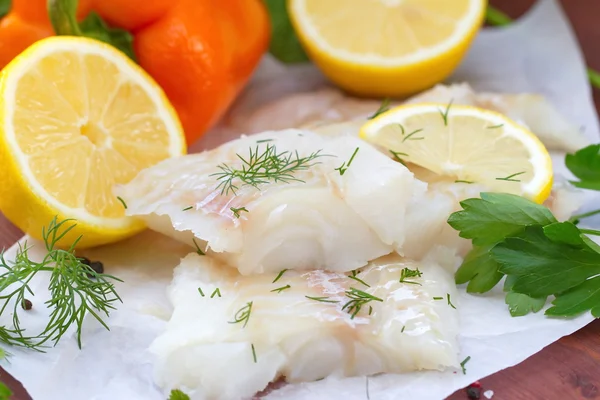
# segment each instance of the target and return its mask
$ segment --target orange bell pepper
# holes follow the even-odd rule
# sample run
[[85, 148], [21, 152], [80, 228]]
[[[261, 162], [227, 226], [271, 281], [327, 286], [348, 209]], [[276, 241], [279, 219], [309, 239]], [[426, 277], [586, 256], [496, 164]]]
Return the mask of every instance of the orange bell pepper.
[[[77, 20], [88, 15], [90, 10], [94, 11], [113, 28], [127, 29], [133, 36], [133, 48], [136, 60], [161, 86], [177, 111], [185, 131], [188, 144], [192, 144], [220, 118], [246, 83], [268, 46], [270, 37], [270, 25], [267, 11], [261, 0], [14, 0], [9, 14], [0, 21], [0, 68], [34, 42], [52, 34], [83, 35], [103, 39], [97, 32], [87, 32], [78, 27], [73, 15], [77, 9]], [[104, 35], [105, 39], [110, 42], [109, 35]]]

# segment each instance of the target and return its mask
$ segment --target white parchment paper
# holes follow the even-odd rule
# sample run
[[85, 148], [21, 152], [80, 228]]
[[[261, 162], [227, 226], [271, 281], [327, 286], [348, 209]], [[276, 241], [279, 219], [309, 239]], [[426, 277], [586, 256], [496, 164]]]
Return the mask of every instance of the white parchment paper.
[[[146, 232], [134, 238], [114, 245], [83, 252], [90, 259], [103, 261], [107, 272], [125, 280], [116, 286], [124, 302], [108, 321], [112, 331], [105, 330], [96, 322], [87, 317], [83, 337], [83, 347], [80, 351], [73, 336], [63, 338], [58, 346], [43, 353], [12, 349], [13, 357], [4, 368], [22, 383], [35, 400], [159, 400], [168, 397], [152, 383], [152, 356], [147, 351], [148, 346], [164, 327], [171, 311], [165, 293], [174, 268], [190, 248], [151, 232]], [[327, 379], [317, 382], [285, 386], [267, 395], [267, 399], [348, 399], [367, 399], [377, 400], [426, 399], [439, 400], [476, 380], [522, 361], [558, 339], [579, 329], [593, 319], [588, 314], [572, 320], [549, 319], [540, 314], [517, 318], [510, 317], [502, 293], [490, 293], [484, 296], [471, 296], [461, 290], [461, 297], [454, 302], [460, 311], [461, 327], [460, 341], [462, 357], [470, 356], [466, 376], [459, 371], [423, 372], [400, 375], [389, 375], [338, 380]], [[598, 142], [598, 124], [581, 54], [574, 36], [562, 12], [553, 0], [542, 0], [533, 11], [509, 28], [483, 30], [469, 55], [451, 80], [469, 82], [475, 89], [508, 92], [536, 92], [547, 96], [565, 115], [580, 126], [592, 141]], [[251, 103], [255, 105], [298, 91], [309, 91], [327, 83], [312, 65], [284, 67], [266, 58], [249, 88], [237, 103], [238, 108]], [[47, 276], [42, 276], [31, 285], [35, 293], [33, 310], [25, 314], [24, 325], [32, 330], [45, 324], [46, 313], [42, 304], [47, 298]], [[223, 141], [222, 128], [217, 128], [198, 144], [203, 148], [210, 148]], [[28, 240], [34, 247], [29, 253], [40, 258], [44, 255], [41, 244]], [[15, 247], [6, 252], [7, 260], [15, 256]], [[556, 170], [563, 171], [564, 167], [556, 156]]]

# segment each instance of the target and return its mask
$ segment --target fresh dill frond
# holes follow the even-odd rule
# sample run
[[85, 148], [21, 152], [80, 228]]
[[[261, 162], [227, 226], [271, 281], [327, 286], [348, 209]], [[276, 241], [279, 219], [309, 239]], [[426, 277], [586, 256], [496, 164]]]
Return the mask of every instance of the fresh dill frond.
[[371, 286], [357, 276], [359, 272], [356, 270], [352, 270], [351, 273], [352, 274], [348, 276], [349, 278], [354, 280], [368, 287], [370, 287]]
[[393, 156], [395, 161], [397, 161], [406, 166], [405, 161], [399, 156], [403, 156], [407, 157], [410, 156], [406, 153], [400, 152], [396, 152], [392, 150], [389, 150], [389, 151]]
[[355, 288], [351, 287], [350, 289], [346, 291], [346, 296], [351, 299], [342, 307], [342, 310], [346, 310], [350, 314], [352, 320], [358, 314], [363, 306], [372, 301], [376, 301], [383, 302], [383, 299], [380, 298]]
[[244, 212], [250, 212], [244, 207], [237, 208], [231, 207], [230, 209], [233, 213], [235, 217], [239, 219], [241, 214], [239, 213]]
[[452, 307], [453, 309], [457, 309], [456, 308], [452, 303], [451, 300], [450, 295], [451, 294], [447, 293], [447, 301], [448, 305]]
[[195, 247], [196, 249], [197, 254], [202, 255], [206, 255], [206, 253], [200, 249], [200, 248], [195, 239], [196, 238], [192, 239]]
[[412, 284], [421, 285], [420, 283], [412, 281], [406, 280], [408, 279], [416, 277], [420, 277], [422, 276], [422, 272], [420, 272], [418, 268], [414, 270], [407, 268], [403, 268], [401, 271], [401, 275], [399, 281], [401, 283]]
[[253, 358], [254, 363], [257, 363], [257, 357], [254, 344], [251, 344], [251, 346]]
[[521, 180], [519, 179], [512, 179], [518, 176], [522, 175], [526, 173], [527, 172], [523, 171], [513, 174], [512, 174], [506, 177], [500, 178], [496, 178], [496, 180], [499, 180], [513, 182], [521, 182]]
[[272, 290], [269, 292], [275, 292], [280, 293], [285, 290], [290, 288], [292, 287], [288, 284], [286, 285]]
[[343, 175], [350, 166], [359, 150], [359, 146], [358, 148], [357, 146], [353, 153], [348, 162], [346, 166], [346, 162], [343, 162], [341, 166], [337, 168], [334, 169], [337, 171], [339, 171], [340, 175]]
[[246, 185], [252, 186], [258, 189], [260, 185], [266, 184], [272, 182], [276, 183], [305, 182], [293, 175], [297, 172], [306, 170], [319, 163], [314, 160], [327, 155], [321, 154], [321, 150], [316, 151], [305, 157], [301, 157], [297, 151], [286, 151], [278, 152], [276, 146], [272, 144], [267, 144], [265, 148], [261, 149], [258, 144], [254, 149], [249, 148], [249, 156], [247, 157], [237, 154], [238, 159], [242, 162], [240, 166], [233, 166], [224, 163], [218, 166], [219, 172], [209, 175], [215, 176], [218, 182], [217, 189], [220, 189], [222, 195], [227, 195], [231, 192], [235, 195], [237, 191], [241, 186]]
[[329, 297], [324, 296], [322, 297], [304, 296], [308, 299], [321, 302], [328, 303], [339, 303], [339, 301], [333, 300], [329, 300]]
[[374, 114], [373, 114], [366, 119], [371, 120], [386, 112], [390, 109], [390, 100], [389, 98], [385, 98], [382, 102], [378, 109], [376, 110]]
[[213, 292], [210, 297], [211, 298], [216, 297], [214, 296], [218, 295], [218, 297], [222, 297], [221, 294], [220, 289], [218, 288], [216, 288]]
[[125, 209], [127, 209], [128, 208], [126, 203], [123, 198], [122, 198], [119, 196], [115, 197], [119, 200]]
[[234, 316], [234, 320], [233, 321], [229, 321], [229, 323], [242, 323], [243, 321], [243, 328], [245, 328], [249, 320], [252, 311], [252, 307], [253, 303], [251, 300], [250, 302], [246, 303], [246, 305], [239, 309]]
[[451, 99], [447, 106], [445, 110], [443, 111], [440, 109], [438, 109], [443, 119], [445, 127], [446, 126], [448, 125], [448, 117], [451, 106], [453, 103], [453, 99]]
[[283, 275], [287, 270], [288, 272], [288, 269], [284, 269], [280, 271], [276, 277], [272, 282], [272, 283], [276, 283]]
[[[14, 261], [9, 263], [5, 260], [4, 253], [0, 253], [0, 270], [6, 271], [0, 275], [0, 314], [4, 313], [12, 303], [12, 327], [0, 326], [0, 341], [7, 344], [27, 347], [41, 352], [49, 341], [55, 346], [68, 330], [75, 324], [77, 342], [80, 349], [83, 320], [89, 312], [104, 328], [109, 329], [101, 315], [109, 316], [110, 311], [115, 309], [114, 302], [122, 302], [112, 282], [121, 280], [113, 276], [97, 272], [75, 255], [75, 247], [81, 236], [66, 250], [56, 248], [58, 242], [66, 236], [77, 224], [67, 225], [71, 220], [58, 221], [56, 217], [42, 231], [42, 237], [47, 253], [41, 262], [35, 262], [28, 255], [29, 246], [25, 243], [19, 246]], [[25, 299], [26, 293], [34, 295], [30, 285], [31, 281], [40, 272], [50, 273], [48, 288], [51, 298], [44, 303], [50, 311], [49, 319], [43, 331], [35, 336], [25, 336], [20, 320], [21, 304]]]

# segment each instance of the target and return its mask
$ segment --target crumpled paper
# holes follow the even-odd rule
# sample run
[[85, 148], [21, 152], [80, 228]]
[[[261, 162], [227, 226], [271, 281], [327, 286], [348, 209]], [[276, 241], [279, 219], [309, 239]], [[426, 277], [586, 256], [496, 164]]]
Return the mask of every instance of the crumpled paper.
[[[163, 328], [171, 313], [165, 290], [172, 277], [172, 270], [190, 249], [187, 245], [174, 242], [152, 232], [145, 232], [136, 237], [117, 244], [85, 251], [83, 255], [103, 262], [107, 273], [120, 277], [124, 282], [116, 285], [123, 302], [108, 320], [110, 333], [88, 315], [83, 328], [83, 348], [79, 350], [73, 332], [44, 354], [15, 348], [5, 369], [21, 382], [35, 400], [158, 400], [167, 398], [167, 394], [153, 384], [152, 356], [146, 349]], [[462, 288], [456, 301], [461, 321], [461, 359], [471, 356], [464, 375], [461, 371], [430, 372], [326, 380], [284, 386], [266, 395], [266, 399], [348, 399], [398, 400], [405, 399], [439, 400], [476, 380], [518, 363], [560, 338], [581, 328], [594, 319], [588, 314], [570, 320], [550, 319], [540, 313], [517, 318], [510, 317], [500, 289], [481, 296], [468, 295]], [[593, 141], [597, 142], [599, 129], [581, 52], [564, 15], [554, 0], [543, 0], [526, 16], [510, 28], [486, 29], [480, 34], [468, 56], [451, 80], [469, 82], [475, 89], [508, 92], [535, 92], [545, 95]], [[296, 91], [309, 91], [327, 83], [321, 74], [311, 65], [283, 67], [266, 57], [249, 88], [236, 105], [269, 101]], [[30, 285], [37, 295], [31, 298], [35, 308], [23, 314], [22, 325], [31, 330], [44, 326], [48, 314], [42, 304], [48, 297], [47, 286], [48, 276], [40, 276]], [[223, 141], [221, 126], [199, 143], [200, 148], [210, 148]], [[36, 258], [43, 257], [43, 245], [29, 238], [30, 254]], [[555, 154], [555, 169], [565, 172], [562, 155]], [[15, 246], [6, 252], [5, 259], [12, 259], [17, 251]], [[10, 315], [0, 317], [0, 323], [9, 323]]]

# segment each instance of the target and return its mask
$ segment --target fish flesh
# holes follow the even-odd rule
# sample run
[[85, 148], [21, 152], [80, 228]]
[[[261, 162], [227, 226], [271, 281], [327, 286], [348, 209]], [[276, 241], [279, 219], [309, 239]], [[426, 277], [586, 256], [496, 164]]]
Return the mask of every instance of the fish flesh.
[[[355, 98], [333, 88], [322, 88], [314, 91], [289, 95], [254, 109], [246, 107], [237, 112], [235, 110], [223, 121], [228, 129], [240, 133], [250, 133], [294, 127], [308, 129], [319, 128], [319, 131], [332, 134], [346, 134], [357, 135], [360, 128], [367, 118], [375, 112], [381, 104], [379, 100]], [[429, 103], [437, 103], [475, 106], [504, 114], [535, 133], [549, 150], [575, 151], [590, 144], [589, 140], [578, 127], [569, 122], [550, 102], [541, 95], [525, 93], [519, 94], [484, 92], [476, 92], [466, 83], [447, 85], [438, 85], [431, 89], [403, 101], [393, 101], [391, 107], [402, 104]]]
[[194, 400], [214, 399], [229, 400], [250, 398], [273, 381], [283, 377], [287, 382], [308, 382], [330, 377], [367, 376], [380, 373], [398, 373], [420, 370], [440, 370], [459, 367], [457, 338], [458, 330], [458, 297], [452, 274], [431, 259], [418, 263], [394, 255], [381, 258], [350, 274], [320, 271], [303, 272], [286, 270], [281, 274], [243, 276], [233, 269], [225, 267], [211, 257], [189, 254], [174, 271], [174, 279], [167, 292], [174, 311], [165, 331], [151, 344], [150, 351], [156, 356], [155, 371], [156, 381], [167, 393], [173, 388], [180, 388]]
[[[207, 152], [167, 160], [142, 172], [127, 185], [115, 188], [116, 193], [127, 203], [127, 215], [143, 218], [150, 228], [198, 247], [198, 252], [206, 252], [235, 267], [244, 275], [279, 271], [284, 264], [289, 269], [326, 269], [339, 272], [346, 272], [366, 265], [369, 261], [395, 251], [402, 254], [403, 244], [409, 231], [406, 226], [409, 205], [416, 208], [428, 185], [417, 180], [405, 166], [392, 160], [366, 142], [354, 137], [325, 137], [306, 130], [286, 130], [243, 137]], [[277, 161], [268, 168], [275, 168], [285, 157], [290, 157], [290, 166], [304, 159], [311, 159], [288, 176], [258, 178], [242, 169], [266, 172], [249, 164]], [[263, 180], [244, 184], [242, 178]]]

